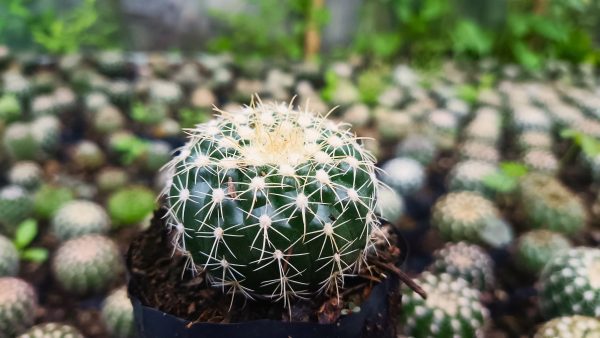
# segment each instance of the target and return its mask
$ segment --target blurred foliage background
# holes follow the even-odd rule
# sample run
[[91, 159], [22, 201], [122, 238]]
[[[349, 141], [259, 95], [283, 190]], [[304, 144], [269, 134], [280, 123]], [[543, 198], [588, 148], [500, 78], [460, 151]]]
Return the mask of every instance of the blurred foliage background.
[[[133, 0], [59, 0], [0, 0], [0, 43], [22, 50], [41, 50], [51, 53], [66, 53], [94, 49], [169, 49], [187, 51], [229, 52], [241, 59], [266, 58], [300, 59], [306, 55], [306, 33], [311, 27], [317, 31], [334, 32], [332, 39], [325, 39], [318, 57], [343, 57], [356, 54], [365, 56], [374, 61], [388, 61], [402, 59], [422, 67], [434, 67], [449, 57], [468, 61], [490, 58], [507, 63], [517, 63], [529, 69], [537, 69], [550, 60], [564, 60], [597, 64], [600, 60], [600, 0], [499, 0], [491, 1], [469, 0], [253, 0], [222, 1], [198, 0], [141, 1]], [[146, 33], [146, 37], [141, 36], [153, 26], [160, 27], [160, 34]], [[137, 24], [143, 19], [147, 26]]]

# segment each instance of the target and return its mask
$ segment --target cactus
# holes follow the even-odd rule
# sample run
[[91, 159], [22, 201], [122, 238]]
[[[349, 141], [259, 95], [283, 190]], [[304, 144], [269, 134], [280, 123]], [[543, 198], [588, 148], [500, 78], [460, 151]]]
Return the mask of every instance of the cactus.
[[401, 320], [403, 324], [404, 333], [409, 336], [417, 338], [433, 337], [442, 338], [465, 338], [484, 337], [484, 330], [489, 317], [487, 309], [479, 302], [480, 292], [470, 287], [464, 279], [457, 279], [446, 273], [435, 275], [425, 271], [416, 281], [429, 294], [426, 300], [405, 287], [402, 298], [402, 315]]
[[22, 161], [14, 164], [10, 169], [8, 175], [8, 181], [12, 184], [21, 186], [26, 189], [33, 190], [38, 187], [42, 180], [42, 171], [40, 167], [37, 163], [30, 161]]
[[0, 337], [4, 338], [13, 337], [27, 329], [34, 322], [35, 310], [37, 306], [37, 296], [32, 286], [24, 280], [12, 277], [2, 277], [0, 280]]
[[595, 338], [600, 337], [600, 320], [597, 318], [576, 315], [574, 316], [564, 316], [553, 319], [543, 324], [535, 333], [534, 338]]
[[120, 52], [116, 51], [106, 51], [101, 53], [100, 53], [96, 59], [97, 67], [104, 73], [113, 76], [121, 75], [125, 73], [127, 69], [127, 62], [124, 55]]
[[462, 190], [478, 192], [487, 196], [491, 193], [484, 183], [485, 178], [496, 173], [499, 169], [494, 165], [486, 162], [471, 160], [465, 160], [467, 161], [462, 161], [456, 164], [449, 174], [448, 183], [449, 189], [452, 191], [462, 191]]
[[374, 110], [374, 114], [377, 130], [383, 140], [396, 140], [401, 138], [411, 130], [414, 128], [414, 122], [408, 114], [405, 114], [401, 111], [393, 111], [379, 107]]
[[130, 186], [118, 190], [109, 197], [107, 206], [108, 208], [108, 212], [115, 225], [128, 225], [140, 223], [150, 214], [151, 214], [155, 207], [155, 197], [153, 191], [141, 186]]
[[124, 186], [129, 182], [130, 178], [126, 171], [124, 169], [116, 167], [107, 167], [109, 168], [104, 168], [97, 174], [95, 182], [99, 190], [105, 192], [110, 192], [118, 189]]
[[76, 144], [73, 150], [72, 159], [76, 166], [82, 169], [89, 170], [93, 170], [98, 168], [104, 164], [105, 160], [105, 156], [99, 146], [93, 142], [87, 140], [83, 140]]
[[150, 141], [147, 146], [143, 155], [142, 164], [144, 169], [150, 172], [156, 172], [165, 164], [170, 160], [172, 151], [171, 146], [165, 141], [156, 140], [154, 141]]
[[53, 96], [49, 94], [45, 94], [37, 96], [32, 99], [31, 108], [31, 113], [35, 116], [52, 115], [56, 115], [59, 113], [58, 106]]
[[550, 135], [546, 132], [534, 131], [528, 131], [518, 135], [517, 141], [519, 148], [523, 151], [527, 151], [533, 149], [550, 149], [552, 146], [552, 139]]
[[77, 102], [77, 97], [75, 93], [71, 89], [67, 87], [60, 87], [55, 90], [53, 94], [56, 107], [59, 112], [62, 113], [72, 110], [75, 106]]
[[101, 92], [91, 92], [84, 97], [84, 105], [88, 113], [92, 113], [97, 111], [105, 106], [109, 105], [110, 101], [107, 95]]
[[562, 250], [568, 249], [572, 246], [568, 239], [563, 234], [547, 230], [540, 229], [536, 230], [532, 230], [522, 234], [517, 241], [515, 251], [515, 261], [522, 270], [538, 275], [542, 271], [544, 264], [548, 262], [554, 254]]
[[66, 203], [58, 210], [52, 219], [51, 226], [52, 234], [61, 241], [65, 241], [73, 238], [91, 234], [102, 234], [108, 232], [110, 227], [108, 215], [102, 207], [94, 202], [83, 200], [75, 200]]
[[427, 118], [427, 125], [432, 137], [440, 148], [445, 149], [449, 149], [454, 146], [458, 125], [458, 120], [456, 116], [447, 110], [440, 109], [430, 112]]
[[471, 287], [481, 291], [491, 291], [495, 283], [494, 268], [494, 263], [489, 256], [480, 246], [463, 242], [456, 243], [448, 243], [441, 249], [434, 252], [434, 261], [429, 268], [434, 274], [447, 273], [456, 278], [461, 278], [468, 282]]
[[399, 157], [406, 157], [413, 158], [424, 166], [428, 165], [432, 162], [436, 155], [437, 150], [435, 145], [429, 138], [424, 135], [418, 134], [410, 134], [396, 147], [396, 155]]
[[13, 185], [9, 185], [0, 189], [0, 228], [4, 234], [12, 234], [18, 224], [30, 216], [33, 206], [32, 199], [28, 192], [19, 186]]
[[16, 122], [9, 125], [5, 131], [3, 137], [3, 143], [4, 147], [13, 160], [34, 160], [39, 156], [40, 152], [39, 146], [35, 139], [29, 124], [20, 122]]
[[520, 131], [528, 131], [532, 130], [543, 131], [549, 131], [552, 125], [550, 119], [543, 110], [534, 106], [528, 105], [517, 107], [513, 115], [513, 123], [516, 128]]
[[49, 116], [44, 116], [38, 117], [31, 122], [30, 127], [34, 139], [40, 149], [46, 154], [54, 152], [60, 144], [61, 128], [61, 124], [57, 117], [48, 115]]
[[3, 85], [4, 94], [15, 95], [19, 100], [23, 101], [27, 99], [31, 94], [31, 87], [30, 83], [26, 78], [21, 75], [17, 73], [12, 73], [10, 72], [3, 75]]
[[376, 205], [378, 214], [384, 219], [392, 223], [392, 224], [400, 219], [404, 213], [405, 208], [404, 203], [402, 196], [392, 189], [387, 189], [381, 188], [378, 192]]
[[121, 107], [125, 105], [129, 104], [133, 96], [133, 89], [131, 84], [125, 80], [117, 80], [108, 83], [105, 89], [106, 93], [114, 104]]
[[34, 92], [39, 94], [44, 93], [49, 93], [57, 84], [59, 79], [55, 73], [49, 70], [39, 70], [31, 76], [31, 81]]
[[582, 315], [596, 317], [600, 317], [600, 248], [577, 247], [558, 252], [547, 262], [542, 271], [539, 279], [540, 283], [540, 310], [546, 318], [569, 315]]
[[102, 306], [101, 312], [101, 316], [105, 326], [112, 337], [117, 338], [126, 338], [133, 337], [134, 333], [134, 328], [133, 307], [127, 295], [127, 291], [125, 287], [121, 287], [110, 294], [105, 300]]
[[469, 104], [461, 99], [455, 98], [453, 98], [448, 100], [445, 104], [445, 108], [454, 114], [459, 120], [463, 120], [464, 119], [469, 115], [470, 111], [470, 109]]
[[370, 110], [368, 106], [364, 104], [354, 104], [344, 111], [342, 118], [343, 121], [350, 124], [355, 128], [359, 128], [367, 126], [371, 120], [371, 114]]
[[542, 149], [533, 149], [526, 152], [523, 156], [523, 162], [531, 171], [540, 172], [552, 175], [556, 174], [559, 168], [559, 162], [552, 152], [548, 150]]
[[0, 235], [0, 277], [9, 276], [15, 276], [19, 269], [19, 254], [17, 250], [11, 240], [4, 236]]
[[221, 111], [219, 117], [190, 131], [190, 140], [164, 169], [175, 173], [164, 193], [169, 209], [169, 223], [177, 233], [177, 247], [188, 254], [195, 265], [206, 269], [213, 285], [239, 292], [247, 296], [260, 295], [289, 304], [291, 298], [323, 292], [330, 294], [339, 292], [345, 278], [359, 262], [364, 262], [365, 250], [371, 246], [371, 232], [378, 228], [379, 221], [374, 215], [378, 182], [372, 157], [358, 144], [356, 138], [344, 127], [304, 110], [297, 110], [285, 104], [265, 104], [261, 102], [236, 114]]
[[382, 167], [383, 171], [387, 173], [382, 178], [383, 181], [402, 195], [413, 193], [421, 189], [425, 181], [425, 173], [421, 164], [416, 160], [409, 158], [395, 158], [385, 163]]
[[100, 292], [106, 290], [109, 286], [120, 278], [124, 268], [121, 255], [115, 243], [109, 238], [99, 235], [87, 235], [66, 241], [58, 248], [52, 261], [51, 266], [54, 278], [64, 290], [75, 294], [82, 295]]
[[493, 146], [489, 144], [478, 141], [467, 141], [460, 145], [459, 149], [462, 160], [468, 160], [479, 161], [494, 164], [499, 163], [500, 155], [497, 149]]
[[377, 103], [379, 95], [383, 92], [386, 86], [386, 74], [387, 72], [383, 69], [369, 69], [360, 73], [357, 80], [357, 84], [360, 98], [363, 103], [370, 105], [374, 105]]
[[119, 109], [114, 106], [110, 104], [107, 104], [102, 107], [97, 109], [97, 110], [93, 116], [93, 120], [92, 122], [94, 130], [100, 133], [105, 134], [109, 134], [121, 129], [122, 129], [126, 122], [125, 118]]
[[486, 240], [485, 235], [490, 228], [494, 227], [499, 220], [499, 214], [493, 203], [476, 193], [472, 192], [455, 192], [446, 195], [437, 201], [432, 210], [432, 216], [431, 221], [433, 226], [438, 229], [442, 237], [446, 240], [456, 242], [464, 240], [473, 243], [480, 243]]
[[0, 121], [4, 121], [5, 123], [9, 123], [20, 119], [22, 113], [20, 104], [17, 98], [13, 95], [4, 95], [0, 97]]
[[33, 206], [34, 212], [40, 219], [51, 219], [57, 211], [66, 203], [73, 200], [74, 196], [70, 189], [60, 186], [45, 184], [40, 187], [35, 193], [33, 199]]
[[530, 227], [547, 229], [567, 234], [574, 234], [578, 232], [586, 226], [587, 218], [587, 213], [582, 201], [557, 180], [549, 176], [537, 173], [531, 173], [521, 178], [519, 189], [519, 196], [521, 211]]
[[181, 89], [177, 83], [171, 82], [163, 80], [156, 80], [151, 83], [149, 90], [149, 96], [151, 101], [155, 103], [163, 104], [171, 106], [171, 105], [175, 105], [182, 100], [183, 94]]
[[17, 338], [84, 338], [84, 336], [74, 327], [70, 325], [59, 323], [43, 323], [32, 327], [24, 333], [18, 336]]

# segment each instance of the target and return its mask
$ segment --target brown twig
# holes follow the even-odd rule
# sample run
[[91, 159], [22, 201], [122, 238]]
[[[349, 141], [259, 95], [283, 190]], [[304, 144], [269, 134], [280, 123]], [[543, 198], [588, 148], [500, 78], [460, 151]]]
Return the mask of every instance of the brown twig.
[[426, 299], [427, 295], [425, 291], [404, 272], [394, 265], [390, 263], [387, 263], [375, 261], [373, 263], [378, 266], [394, 273], [399, 277], [401, 281], [405, 283], [409, 288], [418, 294], [424, 299]]

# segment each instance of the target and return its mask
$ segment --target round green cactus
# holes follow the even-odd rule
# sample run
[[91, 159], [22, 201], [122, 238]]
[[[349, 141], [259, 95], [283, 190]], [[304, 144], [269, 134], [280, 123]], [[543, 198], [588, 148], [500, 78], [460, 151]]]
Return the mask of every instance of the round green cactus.
[[537, 173], [531, 173], [521, 178], [519, 189], [519, 196], [521, 211], [527, 221], [528, 225], [533, 228], [542, 228], [567, 234], [574, 234], [578, 232], [586, 226], [587, 218], [587, 213], [582, 201], [573, 193], [553, 177]]
[[525, 152], [522, 157], [524, 164], [532, 171], [536, 172], [540, 172], [548, 174], [553, 175], [557, 173], [559, 169], [559, 161], [551, 151], [544, 149], [532, 149]]
[[548, 318], [566, 315], [582, 315], [600, 317], [600, 248], [577, 247], [557, 252], [544, 267], [540, 276], [540, 308], [543, 315]]
[[432, 162], [436, 155], [437, 150], [435, 144], [429, 138], [424, 135], [418, 134], [411, 134], [406, 137], [398, 146], [396, 150], [396, 155], [400, 157], [407, 157], [415, 159], [423, 165], [426, 166]]
[[217, 118], [190, 131], [190, 140], [164, 169], [174, 174], [164, 194], [169, 208], [168, 222], [178, 234], [176, 245], [188, 255], [195, 265], [206, 269], [212, 284], [249, 295], [261, 295], [288, 303], [290, 298], [322, 292], [331, 294], [339, 292], [346, 276], [364, 257], [367, 248], [371, 247], [371, 233], [380, 223], [375, 215], [375, 199], [379, 185], [373, 159], [357, 142], [356, 138], [343, 126], [311, 113], [307, 109], [297, 110], [285, 104], [259, 104], [234, 114], [223, 111]]
[[550, 134], [546, 132], [534, 131], [527, 131], [529, 132], [520, 133], [517, 138], [517, 143], [519, 147], [522, 151], [527, 151], [531, 149], [550, 149], [552, 146], [552, 139]]
[[52, 270], [54, 277], [63, 289], [74, 294], [84, 294], [95, 293], [106, 290], [109, 286], [119, 278], [124, 269], [121, 255], [115, 243], [108, 238], [100, 235], [87, 235], [66, 241], [58, 248], [52, 261]]
[[40, 95], [33, 98], [31, 104], [31, 113], [35, 116], [51, 115], [55, 115], [59, 113], [58, 106], [57, 102], [52, 95], [48, 94], [43, 94], [45, 95]]
[[34, 160], [39, 156], [40, 152], [39, 144], [35, 140], [34, 135], [29, 124], [21, 122], [16, 122], [9, 125], [6, 129], [3, 136], [3, 145], [9, 155], [15, 160]]
[[107, 95], [101, 92], [91, 92], [84, 97], [84, 105], [88, 114], [97, 112], [100, 109], [108, 105], [110, 105], [110, 101]]
[[488, 291], [492, 289], [495, 283], [494, 268], [494, 263], [489, 256], [480, 246], [463, 242], [457, 243], [447, 243], [444, 248], [438, 250], [433, 254], [434, 260], [430, 267], [431, 271], [436, 274], [447, 273], [457, 278], [461, 278], [467, 281], [470, 286], [481, 291]]
[[13, 95], [4, 95], [0, 97], [0, 121], [8, 122], [12, 122], [20, 119], [22, 113], [20, 104], [17, 98]]
[[182, 100], [183, 95], [182, 91], [180, 87], [177, 83], [172, 82], [163, 80], [156, 80], [151, 83], [149, 90], [149, 96], [151, 101], [155, 103], [163, 104], [168, 105], [174, 105], [178, 103]]
[[417, 338], [435, 337], [440, 338], [463, 338], [484, 337], [484, 331], [489, 316], [487, 309], [479, 302], [480, 293], [475, 289], [471, 288], [465, 280], [455, 278], [445, 273], [434, 275], [425, 271], [416, 281], [428, 294], [427, 300], [421, 297], [408, 288], [404, 288], [402, 299], [402, 320], [404, 333], [409, 336]]
[[470, 140], [465, 142], [459, 146], [459, 150], [462, 160], [471, 160], [485, 162], [493, 164], [497, 163], [500, 159], [500, 155], [497, 149], [493, 146], [487, 143], [479, 141]]
[[31, 122], [30, 128], [34, 139], [41, 150], [46, 153], [51, 153], [55, 151], [60, 144], [61, 128], [60, 122], [56, 116], [47, 115], [49, 116], [44, 116], [38, 117]]
[[3, 75], [3, 89], [5, 94], [13, 95], [17, 97], [20, 101], [26, 100], [31, 94], [31, 86], [29, 81], [19, 73], [9, 72]]
[[66, 203], [58, 210], [52, 219], [51, 230], [53, 235], [57, 238], [62, 241], [90, 234], [102, 234], [108, 232], [110, 225], [109, 218], [105, 210], [99, 205], [93, 202], [84, 200], [75, 200]]
[[595, 338], [600, 337], [600, 320], [596, 318], [576, 315], [574, 316], [566, 316], [553, 319], [543, 324], [537, 331], [534, 336], [534, 338]]
[[124, 74], [127, 69], [127, 61], [123, 53], [116, 51], [105, 51], [100, 53], [96, 59], [97, 66], [102, 72], [106, 74], [115, 76]]
[[513, 123], [516, 128], [521, 131], [537, 130], [538, 131], [549, 131], [552, 125], [550, 119], [543, 110], [537, 107], [530, 105], [520, 105], [517, 109], [513, 114]]
[[33, 204], [32, 199], [28, 192], [19, 186], [13, 185], [9, 185], [0, 189], [0, 226], [4, 233], [12, 234], [18, 224], [30, 216], [33, 208]]
[[438, 109], [429, 113], [427, 120], [427, 126], [433, 138], [441, 149], [449, 149], [453, 147], [456, 139], [458, 124], [458, 119], [454, 114], [447, 110], [443, 109]]
[[155, 195], [153, 191], [141, 186], [130, 186], [118, 190], [111, 194], [107, 203], [108, 212], [111, 218], [116, 225], [128, 225], [140, 223], [150, 214], [151, 214], [155, 207]]
[[76, 106], [77, 101], [77, 97], [75, 93], [70, 88], [66, 87], [59, 87], [54, 91], [53, 95], [55, 103], [57, 109], [61, 114], [65, 112], [70, 111]]
[[425, 181], [426, 176], [422, 165], [417, 161], [411, 158], [400, 158], [402, 157], [392, 159], [384, 164], [381, 169], [386, 173], [382, 178], [383, 181], [402, 195], [413, 193], [421, 189]]
[[0, 280], [0, 336], [5, 337], [12, 337], [22, 332], [34, 323], [35, 310], [37, 306], [37, 296], [32, 286], [24, 280], [12, 277], [2, 277]]
[[404, 201], [401, 195], [392, 189], [387, 189], [383, 188], [378, 191], [376, 206], [378, 214], [384, 219], [388, 221], [393, 223], [399, 220], [404, 213]]
[[98, 132], [104, 134], [109, 134], [117, 131], [118, 130], [122, 129], [126, 122], [125, 118], [118, 108], [110, 104], [107, 104], [96, 111], [93, 116], [93, 122], [92, 120], [93, 128]]
[[0, 277], [9, 276], [15, 276], [19, 269], [19, 254], [17, 250], [11, 240], [4, 236], [0, 235]]
[[108, 83], [105, 89], [106, 93], [114, 104], [121, 106], [129, 104], [133, 96], [133, 90], [132, 86], [128, 81], [124, 80], [116, 80]]
[[12, 184], [21, 186], [28, 190], [32, 190], [38, 187], [42, 180], [42, 170], [38, 164], [34, 162], [30, 161], [22, 161], [14, 164], [9, 171], [8, 176], [8, 181]]
[[18, 336], [17, 338], [84, 338], [84, 336], [74, 327], [70, 325], [59, 323], [43, 323], [32, 327], [24, 333]]
[[484, 183], [485, 178], [492, 175], [498, 171], [496, 165], [481, 161], [468, 160], [457, 163], [449, 174], [448, 185], [450, 190], [455, 191], [462, 191], [462, 190], [478, 192], [485, 195], [489, 194], [489, 190]]
[[60, 186], [45, 184], [40, 187], [35, 193], [33, 199], [33, 208], [36, 215], [42, 219], [51, 219], [57, 211], [66, 203], [73, 200], [74, 196], [72, 191], [68, 188]]
[[149, 141], [142, 157], [142, 164], [144, 169], [151, 172], [156, 172], [171, 159], [172, 148], [168, 143], [160, 140]]
[[553, 255], [562, 250], [570, 248], [571, 244], [565, 236], [559, 233], [547, 230], [539, 229], [529, 231], [521, 235], [517, 240], [515, 254], [515, 261], [522, 270], [538, 275], [541, 271], [546, 263], [550, 260]]
[[123, 169], [116, 167], [110, 167], [104, 168], [97, 174], [95, 181], [97, 186], [101, 191], [106, 192], [110, 192], [118, 189], [126, 185], [130, 180], [128, 173]]
[[76, 165], [80, 168], [84, 169], [93, 170], [98, 168], [104, 164], [105, 160], [105, 156], [100, 147], [96, 144], [87, 140], [85, 140], [78, 143], [73, 150], [72, 159]]
[[[474, 192], [466, 192], [461, 192], [449, 193], [436, 202], [432, 210], [432, 216], [431, 221], [433, 226], [438, 229], [442, 237], [446, 240], [456, 242], [464, 240], [473, 243], [477, 243], [488, 242], [487, 234], [497, 226], [497, 222], [502, 222], [499, 218], [499, 213], [491, 201]], [[498, 240], [502, 239], [502, 244], [507, 241], [503, 238], [497, 238]]]
[[121, 287], [110, 294], [105, 300], [102, 306], [101, 312], [101, 316], [104, 324], [111, 336], [115, 338], [128, 338], [134, 336], [134, 327], [133, 308], [125, 287]]

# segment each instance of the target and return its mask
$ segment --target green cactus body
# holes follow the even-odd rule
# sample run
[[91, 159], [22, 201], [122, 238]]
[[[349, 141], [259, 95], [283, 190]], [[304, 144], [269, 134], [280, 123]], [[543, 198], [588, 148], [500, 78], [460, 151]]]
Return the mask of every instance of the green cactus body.
[[133, 89], [130, 83], [125, 80], [116, 80], [108, 83], [105, 89], [107, 94], [110, 98], [113, 103], [121, 107], [125, 105], [129, 104], [133, 96]]
[[545, 173], [551, 175], [553, 175], [557, 173], [559, 169], [559, 161], [551, 151], [543, 149], [532, 149], [525, 152], [522, 157], [523, 162], [531, 171]]
[[24, 333], [18, 336], [17, 338], [84, 338], [84, 336], [74, 327], [70, 325], [59, 323], [44, 323], [42, 324], [36, 325], [31, 328]]
[[165, 164], [170, 160], [172, 151], [171, 146], [166, 142], [158, 140], [149, 142], [147, 146], [143, 155], [143, 166], [145, 170], [152, 172], [156, 172]]
[[134, 327], [133, 308], [125, 287], [121, 287], [110, 294], [105, 300], [102, 306], [101, 312], [101, 316], [105, 326], [113, 338], [128, 338], [134, 336]]
[[53, 96], [49, 94], [45, 94], [37, 96], [32, 99], [31, 107], [31, 111], [34, 116], [55, 115], [59, 113], [58, 106]]
[[73, 200], [74, 196], [71, 190], [65, 187], [45, 184], [40, 187], [35, 193], [33, 199], [33, 208], [36, 215], [43, 219], [51, 219], [57, 211], [66, 203]]
[[480, 247], [476, 245], [463, 242], [457, 243], [449, 243], [443, 248], [433, 253], [434, 261], [430, 268], [434, 274], [447, 273], [456, 278], [461, 278], [468, 282], [471, 287], [483, 291], [491, 291], [495, 284], [494, 267], [494, 263], [487, 253]]
[[404, 212], [404, 201], [401, 195], [399, 195], [395, 190], [383, 188], [379, 189], [376, 203], [377, 209], [378, 214], [384, 219], [390, 222], [394, 223], [400, 220]]
[[25, 102], [31, 94], [31, 87], [30, 83], [26, 78], [21, 75], [17, 73], [10, 73], [10, 72], [3, 75], [3, 85], [4, 93], [7, 94], [16, 96], [21, 102]]
[[29, 124], [20, 122], [16, 122], [9, 125], [5, 131], [3, 137], [3, 144], [9, 155], [16, 160], [34, 160], [39, 156], [40, 152], [39, 144], [35, 140], [34, 135]]
[[17, 250], [11, 240], [4, 236], [0, 235], [0, 277], [8, 276], [12, 276], [16, 275], [19, 269], [19, 255]]
[[51, 228], [52, 234], [62, 241], [90, 234], [102, 234], [108, 232], [110, 225], [108, 216], [104, 209], [99, 205], [93, 202], [84, 200], [75, 200], [66, 203], [57, 211], [52, 220]]
[[14, 185], [10, 185], [0, 189], [0, 228], [4, 234], [12, 234], [18, 224], [30, 216], [32, 211], [33, 206], [32, 199], [28, 192], [19, 186]]
[[108, 75], [115, 76], [121, 75], [125, 73], [127, 69], [127, 62], [122, 52], [116, 51], [105, 51], [98, 55], [96, 62], [100, 71]]
[[587, 218], [587, 213], [582, 201], [557, 180], [547, 175], [536, 173], [531, 173], [522, 178], [520, 184], [520, 201], [521, 211], [528, 223], [527, 224], [533, 228], [542, 228], [567, 234], [575, 234], [581, 230], [586, 226]]
[[489, 189], [484, 185], [484, 180], [487, 176], [495, 174], [498, 170], [497, 166], [487, 162], [472, 160], [458, 162], [449, 174], [448, 184], [450, 191], [474, 191], [488, 196], [490, 193]]
[[115, 243], [108, 238], [100, 235], [87, 235], [81, 237], [75, 238], [65, 242], [58, 248], [52, 262], [52, 270], [54, 277], [63, 289], [74, 294], [84, 294], [95, 293], [106, 290], [109, 286], [119, 278], [124, 268], [121, 255]]
[[357, 142], [356, 138], [342, 126], [303, 110], [295, 110], [290, 105], [261, 103], [235, 114], [224, 112], [217, 118], [190, 131], [190, 140], [166, 167], [174, 173], [165, 195], [169, 208], [169, 222], [178, 234], [178, 247], [189, 255], [195, 265], [207, 269], [212, 284], [248, 295], [259, 295], [286, 302], [291, 298], [320, 292], [337, 293], [343, 287], [344, 279], [362, 260], [371, 243], [371, 232], [379, 227], [374, 212], [378, 182], [372, 157]]
[[419, 338], [433, 337], [440, 338], [463, 338], [484, 337], [484, 329], [487, 323], [488, 311], [479, 301], [480, 293], [475, 289], [470, 288], [467, 282], [462, 279], [456, 279], [448, 274], [434, 275], [426, 271], [416, 281], [428, 294], [427, 299], [423, 299], [418, 295], [408, 288], [404, 288], [402, 300], [402, 321], [405, 334], [412, 337]]
[[426, 166], [432, 162], [436, 155], [437, 150], [434, 143], [428, 138], [424, 135], [416, 134], [411, 134], [406, 137], [398, 146], [396, 150], [396, 155], [399, 156], [412, 158], [416, 160], [422, 164], [422, 165]]
[[110, 104], [107, 104], [97, 110], [93, 116], [92, 122], [94, 129], [100, 133], [109, 134], [121, 129], [122, 129], [126, 122], [125, 118], [121, 112], [117, 108]]
[[544, 149], [549, 150], [552, 146], [552, 140], [551, 136], [547, 132], [533, 131], [530, 131], [519, 134], [517, 141], [519, 148], [523, 151], [527, 151], [533, 149]]
[[401, 194], [410, 194], [421, 189], [426, 178], [424, 170], [421, 164], [416, 160], [409, 158], [395, 158], [383, 164], [382, 168], [386, 175], [383, 175], [382, 180], [391, 187]]
[[73, 150], [72, 158], [75, 164], [80, 168], [89, 170], [93, 170], [98, 168], [104, 164], [105, 160], [105, 156], [100, 147], [96, 144], [90, 141], [85, 140], [78, 143]]
[[516, 244], [515, 261], [522, 270], [533, 273], [537, 275], [541, 272], [545, 264], [550, 260], [553, 255], [562, 250], [571, 248], [571, 244], [565, 236], [559, 233], [547, 230], [539, 229], [526, 232], [519, 237]]
[[175, 105], [181, 101], [183, 94], [179, 85], [176, 83], [163, 80], [156, 80], [150, 85], [149, 92], [149, 96], [151, 101], [155, 103], [163, 104], [171, 106], [171, 105]]
[[59, 145], [61, 133], [61, 126], [60, 122], [56, 116], [47, 115], [49, 116], [44, 116], [38, 117], [31, 122], [30, 127], [34, 139], [40, 149], [46, 153], [51, 153], [55, 151]]
[[8, 174], [8, 179], [11, 184], [18, 185], [23, 187], [29, 190], [33, 190], [38, 187], [42, 180], [42, 171], [40, 167], [37, 163], [30, 161], [22, 161], [14, 164], [10, 170]]
[[130, 225], [142, 222], [155, 208], [155, 196], [153, 191], [141, 186], [129, 186], [116, 191], [109, 198], [107, 204], [108, 211], [111, 218], [116, 225]]
[[543, 324], [537, 331], [534, 336], [534, 338], [596, 338], [600, 337], [600, 320], [596, 318], [576, 315], [574, 316], [566, 316], [553, 319]]
[[540, 276], [540, 308], [543, 315], [548, 318], [569, 315], [582, 315], [596, 317], [600, 317], [600, 248], [577, 247], [561, 251], [553, 256], [543, 269]]
[[37, 296], [32, 286], [23, 280], [12, 277], [2, 277], [0, 280], [0, 338], [6, 338], [13, 337], [27, 329], [34, 322], [35, 310], [37, 306]]
[[3, 95], [0, 99], [0, 121], [8, 122], [12, 122], [20, 119], [22, 113], [20, 104], [17, 98], [13, 95]]
[[487, 143], [482, 142], [478, 141], [467, 141], [460, 145], [459, 149], [462, 160], [471, 160], [484, 162], [494, 164], [499, 163], [500, 155], [497, 149], [493, 146]]
[[455, 193], [449, 193], [436, 202], [432, 210], [432, 225], [439, 230], [442, 237], [446, 240], [456, 242], [464, 240], [473, 243], [482, 243], [482, 235], [489, 226], [499, 219], [499, 214], [493, 203], [475, 192], [457, 192]]
[[104, 168], [97, 174], [95, 182], [100, 191], [108, 192], [116, 190], [126, 185], [130, 180], [130, 178], [126, 171], [120, 168], [116, 167], [111, 167], [107, 168]]

